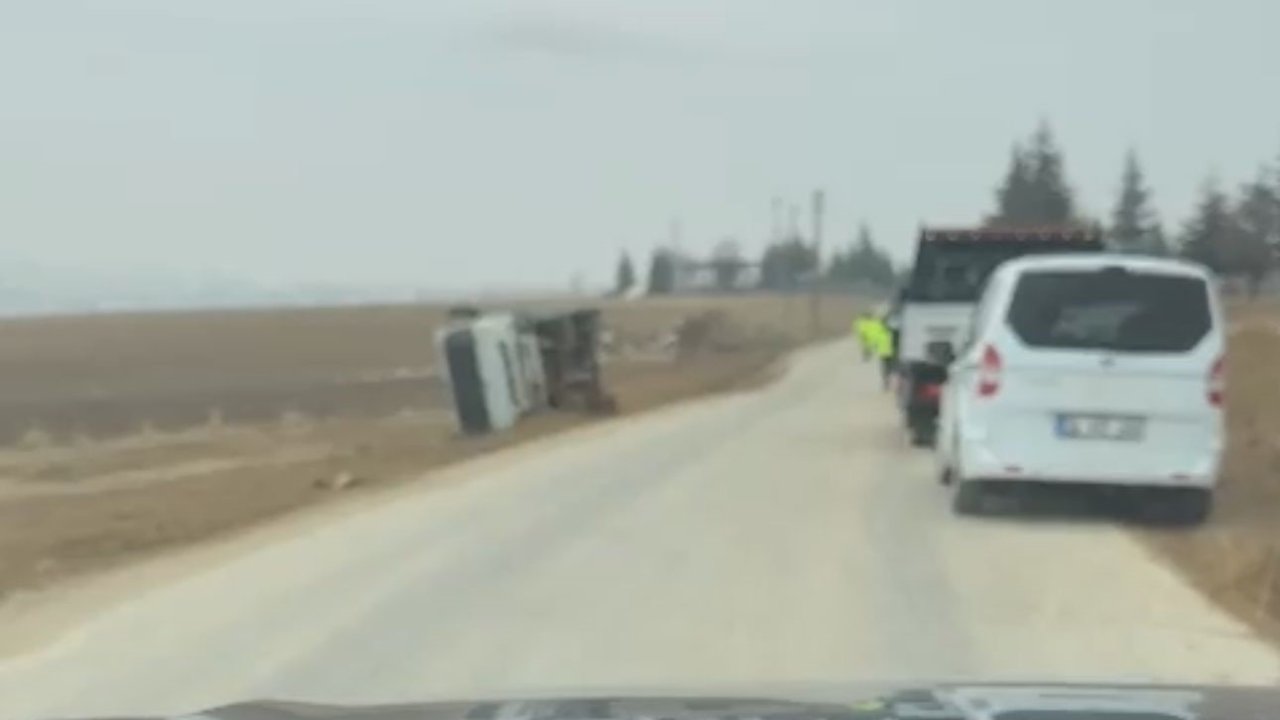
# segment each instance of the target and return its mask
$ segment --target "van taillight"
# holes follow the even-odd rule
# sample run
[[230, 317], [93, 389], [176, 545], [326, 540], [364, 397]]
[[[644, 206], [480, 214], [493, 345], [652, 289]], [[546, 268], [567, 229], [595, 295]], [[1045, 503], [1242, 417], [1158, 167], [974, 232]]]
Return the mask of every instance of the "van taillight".
[[1223, 405], [1225, 392], [1225, 363], [1223, 357], [1218, 357], [1211, 367], [1208, 377], [1207, 388], [1207, 398], [1209, 403], [1215, 407], [1220, 407]]
[[992, 397], [999, 391], [1001, 379], [1002, 361], [1000, 354], [994, 346], [986, 345], [982, 353], [978, 370], [977, 387], [977, 392], [980, 397]]

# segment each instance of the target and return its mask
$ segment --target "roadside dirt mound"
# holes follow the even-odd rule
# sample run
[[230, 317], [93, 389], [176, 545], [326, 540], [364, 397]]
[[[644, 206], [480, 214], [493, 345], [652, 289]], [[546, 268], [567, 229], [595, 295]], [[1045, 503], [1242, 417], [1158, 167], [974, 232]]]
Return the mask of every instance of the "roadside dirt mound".
[[688, 357], [704, 353], [724, 353], [737, 352], [750, 349], [776, 348], [785, 346], [794, 339], [777, 328], [745, 323], [720, 310], [709, 310], [687, 316], [674, 331], [677, 357]]
[[1238, 317], [1237, 329], [1229, 339], [1227, 405], [1228, 445], [1214, 515], [1208, 526], [1191, 532], [1143, 533], [1149, 544], [1217, 602], [1280, 641], [1280, 421], [1280, 333], [1272, 323], [1273, 314], [1250, 315], [1247, 320]]

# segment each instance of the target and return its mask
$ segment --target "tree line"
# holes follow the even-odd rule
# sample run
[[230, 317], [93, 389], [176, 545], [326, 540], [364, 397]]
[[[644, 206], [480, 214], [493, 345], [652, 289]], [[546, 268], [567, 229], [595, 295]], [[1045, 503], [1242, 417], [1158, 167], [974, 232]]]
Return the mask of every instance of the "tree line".
[[1079, 213], [1071, 187], [1066, 177], [1064, 156], [1047, 123], [1042, 123], [1025, 143], [1015, 144], [1005, 176], [996, 193], [996, 209], [985, 221], [990, 225], [1082, 225], [1096, 228], [1103, 233], [1111, 249], [1122, 252], [1183, 257], [1203, 264], [1225, 278], [1240, 278], [1255, 293], [1280, 260], [1280, 162], [1262, 164], [1253, 178], [1240, 184], [1232, 194], [1224, 190], [1216, 177], [1204, 181], [1196, 207], [1169, 238], [1166, 234], [1136, 152], [1131, 150], [1123, 160], [1118, 192], [1107, 223]]
[[[1233, 192], [1225, 191], [1215, 177], [1205, 181], [1194, 209], [1173, 233], [1166, 233], [1135, 150], [1123, 157], [1117, 195], [1107, 220], [1082, 214], [1067, 176], [1065, 158], [1048, 123], [1041, 123], [1026, 140], [1014, 144], [1005, 174], [995, 193], [995, 209], [982, 220], [987, 226], [1081, 226], [1097, 229], [1114, 251], [1165, 256], [1180, 256], [1203, 264], [1223, 277], [1241, 280], [1253, 294], [1280, 263], [1280, 160], [1261, 164], [1254, 177], [1238, 185]], [[767, 245], [757, 260], [746, 259], [737, 243], [729, 239], [717, 245], [710, 257], [716, 288], [742, 289], [739, 279], [749, 270], [756, 272], [754, 286], [762, 290], [793, 290], [819, 282], [829, 286], [860, 286], [883, 289], [891, 288], [900, 276], [888, 255], [876, 244], [865, 222], [848, 244], [835, 250], [821, 265], [812, 246], [795, 230]], [[651, 295], [676, 291], [678, 269], [685, 259], [672, 249], [659, 247], [651, 254], [645, 288]], [[627, 292], [642, 282], [631, 258], [624, 253], [617, 264], [616, 292]]]
[[[814, 272], [819, 264], [814, 246], [800, 235], [794, 234], [769, 244], [756, 260], [745, 256], [736, 241], [726, 240], [717, 245], [704, 264], [664, 247], [655, 248], [650, 257], [644, 288], [647, 294], [668, 294], [677, 291], [677, 275], [683, 262], [709, 267], [712, 288], [724, 291], [751, 289], [767, 291], [788, 291], [811, 287], [815, 281], [826, 288], [861, 285], [876, 289], [888, 289], [896, 282], [897, 272], [890, 257], [875, 242], [869, 227], [863, 223], [848, 246], [837, 248], [825, 262], [821, 273]], [[615, 294], [627, 294], [643, 282], [629, 254], [623, 252], [618, 261], [614, 286]], [[745, 286], [741, 280], [749, 274], [754, 279]]]
[[[751, 289], [769, 291], [788, 291], [811, 287], [815, 282], [825, 287], [836, 287], [862, 285], [875, 289], [888, 289], [895, 283], [897, 276], [892, 260], [875, 242], [870, 229], [864, 222], [848, 245], [838, 248], [823, 262], [821, 272], [817, 272], [819, 261], [814, 245], [797, 232], [792, 232], [768, 244], [757, 258], [747, 257], [736, 240], [726, 239], [717, 244], [705, 262], [698, 262], [666, 247], [658, 247], [651, 253], [644, 288], [647, 294], [668, 294], [677, 291], [678, 273], [683, 263], [709, 268], [713, 288], [724, 291]], [[639, 286], [642, 280], [630, 255], [623, 252], [618, 261], [614, 286], [614, 293], [624, 294]], [[742, 280], [748, 277], [752, 278], [745, 286]]]

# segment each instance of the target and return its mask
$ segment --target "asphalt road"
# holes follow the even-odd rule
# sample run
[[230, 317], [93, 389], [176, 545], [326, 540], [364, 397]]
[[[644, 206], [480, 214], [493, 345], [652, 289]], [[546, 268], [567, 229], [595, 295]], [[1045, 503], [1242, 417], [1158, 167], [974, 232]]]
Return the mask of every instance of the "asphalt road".
[[448, 477], [328, 518], [289, 521], [162, 581], [140, 578], [112, 605], [41, 651], [0, 665], [0, 718], [71, 714], [176, 711], [237, 699], [266, 696], [349, 702], [632, 688], [689, 691], [814, 683], [919, 679], [1013, 679], [1271, 682], [1280, 677], [1278, 655], [1148, 557], [1126, 531], [1106, 522], [955, 518], [926, 453], [905, 448], [887, 397], [847, 343], [807, 351], [781, 381], [765, 390], [704, 401], [603, 425], [446, 471]]

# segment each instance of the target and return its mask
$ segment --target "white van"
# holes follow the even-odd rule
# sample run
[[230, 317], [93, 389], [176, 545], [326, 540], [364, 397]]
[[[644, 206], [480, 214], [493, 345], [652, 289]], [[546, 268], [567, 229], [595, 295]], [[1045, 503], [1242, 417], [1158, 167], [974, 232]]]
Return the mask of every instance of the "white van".
[[1078, 483], [1132, 488], [1144, 515], [1166, 522], [1195, 524], [1208, 517], [1223, 446], [1223, 320], [1213, 277], [1203, 267], [1175, 260], [1110, 254], [1034, 256], [1009, 261], [994, 272], [975, 311], [971, 335], [955, 353], [943, 394], [937, 450], [942, 482], [955, 485], [954, 509], [961, 514], [982, 511], [987, 489], [1012, 483]]

